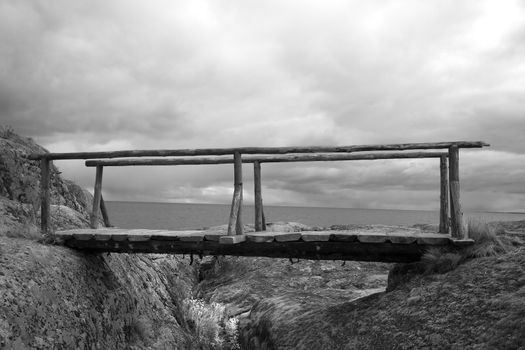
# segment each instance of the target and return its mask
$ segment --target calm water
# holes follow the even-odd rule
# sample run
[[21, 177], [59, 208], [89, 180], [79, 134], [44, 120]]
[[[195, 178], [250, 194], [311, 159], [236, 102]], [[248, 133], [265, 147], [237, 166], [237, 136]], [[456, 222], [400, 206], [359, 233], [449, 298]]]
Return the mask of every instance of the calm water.
[[[174, 229], [198, 229], [211, 226], [226, 224], [229, 216], [230, 205], [214, 204], [184, 204], [162, 203], [124, 202], [107, 202], [110, 219], [113, 225], [125, 228]], [[279, 221], [292, 221], [314, 226], [328, 226], [338, 224], [377, 224], [400, 225], [427, 224], [438, 224], [439, 216], [438, 211], [387, 210], [334, 208], [297, 207], [265, 206], [264, 209], [267, 223]], [[484, 221], [498, 221], [525, 220], [525, 213], [466, 213], [465, 217], [478, 218]], [[244, 205], [243, 210], [243, 223], [254, 223], [254, 206]]]

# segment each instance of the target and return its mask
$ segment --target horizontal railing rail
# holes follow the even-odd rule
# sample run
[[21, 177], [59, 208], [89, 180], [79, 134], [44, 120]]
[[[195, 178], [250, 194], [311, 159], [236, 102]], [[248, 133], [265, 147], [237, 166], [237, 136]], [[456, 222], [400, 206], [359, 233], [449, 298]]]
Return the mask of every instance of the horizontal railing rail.
[[[434, 158], [439, 158], [442, 156], [448, 156], [447, 152], [398, 152], [394, 153], [379, 153], [357, 154], [309, 154], [276, 156], [248, 156], [242, 157], [242, 163], [255, 163], [296, 162], [329, 161], [364, 160], [395, 159]], [[191, 158], [162, 158], [122, 159], [100, 160], [86, 160], [85, 165], [89, 167], [100, 166], [148, 166], [193, 165], [216, 164], [233, 164], [235, 159], [222, 157], [206, 158], [199, 158], [193, 157]]]
[[30, 154], [27, 158], [31, 160], [36, 160], [45, 159], [50, 160], [116, 158], [143, 157], [198, 156], [208, 156], [231, 155], [237, 152], [243, 154], [277, 154], [300, 153], [347, 153], [371, 151], [395, 151], [412, 150], [445, 149], [455, 146], [459, 148], [480, 148], [490, 145], [482, 141], [456, 141], [452, 142], [422, 143], [387, 144], [381, 145], [325, 146], [299, 147], [256, 147], [222, 148], [188, 149], [160, 150], [132, 150], [97, 152], [78, 152], [56, 153], [40, 153]]

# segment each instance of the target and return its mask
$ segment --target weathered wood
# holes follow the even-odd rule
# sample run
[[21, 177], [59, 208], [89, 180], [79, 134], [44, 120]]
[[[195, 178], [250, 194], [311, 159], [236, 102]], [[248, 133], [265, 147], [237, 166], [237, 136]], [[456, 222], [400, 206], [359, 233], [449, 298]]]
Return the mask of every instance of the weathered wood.
[[307, 242], [312, 242], [329, 241], [331, 232], [327, 231], [302, 231], [301, 234], [301, 240]]
[[102, 174], [103, 176], [103, 166], [96, 166], [96, 175], [94, 189], [93, 204], [90, 223], [91, 228], [98, 229], [98, 214], [100, 206], [101, 200]]
[[220, 237], [225, 236], [225, 233], [221, 232], [208, 232], [204, 234], [204, 239], [208, 241], [210, 241], [219, 242], [220, 238]]
[[232, 203], [229, 220], [228, 229], [227, 235], [235, 235], [236, 233], [237, 217], [238, 216], [241, 199], [241, 192], [240, 188], [235, 188]]
[[86, 241], [94, 239], [94, 233], [88, 232], [80, 232], [78, 233], [73, 233], [73, 238], [76, 240], [82, 241]]
[[398, 233], [390, 232], [386, 235], [388, 235], [388, 241], [389, 241], [394, 244], [409, 244], [416, 243], [418, 238], [413, 235], [408, 235], [405, 233]]
[[370, 151], [393, 151], [423, 149], [444, 149], [454, 145], [460, 148], [477, 148], [488, 146], [485, 142], [479, 141], [470, 142], [468, 141], [457, 141], [453, 142], [421, 143], [392, 144], [374, 145], [330, 146], [298, 147], [258, 147], [224, 148], [190, 149], [164, 150], [132, 150], [101, 152], [80, 152], [58, 153], [37, 153], [29, 155], [27, 158], [31, 160], [44, 159], [85, 159], [108, 158], [149, 157], [185, 156], [214, 155], [229, 155], [238, 152], [244, 154], [276, 154], [299, 153], [344, 153]]
[[463, 225], [463, 214], [461, 209], [460, 198], [459, 173], [459, 150], [457, 146], [452, 146], [449, 150], [449, 176], [450, 198], [451, 227], [452, 237], [459, 239], [465, 238], [465, 231]]
[[357, 236], [357, 240], [362, 243], [384, 243], [389, 241], [389, 238], [387, 234], [381, 234], [379, 233], [375, 234], [363, 233], [358, 233]]
[[459, 247], [465, 247], [473, 245], [476, 242], [472, 239], [461, 239], [459, 240], [455, 239], [451, 239], [452, 244]]
[[50, 172], [52, 164], [51, 160], [45, 159], [41, 159], [40, 164], [41, 173], [40, 184], [41, 192], [40, 190], [41, 212], [41, 230], [43, 235], [47, 235], [51, 233], [51, 229], [50, 224], [51, 224], [50, 213]]
[[339, 242], [353, 242], [357, 241], [357, 234], [356, 232], [342, 231], [336, 231], [330, 235], [330, 241]]
[[274, 240], [277, 242], [290, 242], [299, 241], [301, 238], [301, 232], [268, 232], [274, 235]]
[[242, 236], [224, 236], [220, 239], [229, 243], [223, 243], [210, 241], [194, 242], [168, 241], [127, 242], [101, 241], [88, 241], [68, 240], [65, 244], [73, 248], [93, 252], [142, 253], [196, 254], [209, 255], [258, 256], [276, 258], [289, 258], [323, 260], [345, 260], [391, 262], [407, 262], [418, 261], [429, 246], [415, 244], [395, 245], [390, 243], [366, 244], [355, 242], [348, 242], [344, 244], [337, 242], [303, 242], [305, 241], [257, 243], [247, 241], [230, 244], [230, 242], [242, 240]]
[[196, 233], [185, 235], [178, 236], [181, 241], [195, 242], [199, 242], [204, 240], [204, 233], [202, 232], [198, 232], [200, 233]]
[[260, 231], [262, 232], [256, 232], [250, 233], [246, 233], [247, 241], [260, 243], [265, 242], [270, 242], [274, 241], [274, 236], [273, 232], [264, 232]]
[[[222, 236], [219, 241], [199, 240], [180, 241], [181, 236], [195, 236], [202, 237], [203, 231], [196, 230], [182, 231], [103, 229], [79, 229], [57, 232], [57, 237], [64, 239], [64, 244], [77, 249], [87, 250], [93, 252], [132, 252], [217, 255], [259, 256], [301, 258], [306, 259], [332, 259], [395, 262], [417, 261], [428, 247], [440, 245], [452, 245], [465, 246], [473, 244], [473, 240], [453, 240], [450, 235], [423, 233], [411, 230], [396, 232], [394, 227], [385, 227], [364, 228], [374, 236], [380, 236], [379, 232], [384, 232], [388, 238], [386, 242], [373, 243], [325, 241], [323, 235], [329, 236], [332, 240], [333, 231], [303, 232], [292, 233], [286, 232], [255, 232], [240, 236]], [[302, 240], [282, 242], [277, 241], [275, 237], [284, 237], [291, 234], [299, 234], [303, 237], [310, 234], [319, 236], [320, 241], [306, 241]], [[403, 238], [409, 240], [416, 239], [416, 245], [404, 240], [396, 244], [391, 240]], [[364, 236], [366, 232], [362, 232], [359, 236]], [[102, 236], [107, 234], [111, 239]], [[165, 235], [165, 239], [159, 239]], [[220, 232], [209, 232], [215, 234]], [[342, 232], [347, 234], [351, 232]]]
[[451, 242], [450, 241], [450, 236], [441, 234], [437, 234], [429, 235], [431, 234], [427, 235], [422, 235], [418, 236], [416, 241], [418, 245], [446, 245]]
[[[236, 189], [240, 192], [238, 208], [238, 213], [236, 218], [236, 222], [235, 229], [237, 235], [243, 235], [242, 207], [243, 195], [243, 190], [242, 167], [242, 158], [241, 153], [235, 151], [234, 156], [234, 185]], [[230, 232], [227, 233], [230, 234]]]
[[244, 235], [235, 235], [231, 236], [224, 236], [220, 237], [219, 242], [221, 244], [236, 244], [241, 243], [246, 241], [246, 236]]
[[262, 231], [266, 229], [263, 225], [263, 208], [261, 182], [261, 164], [257, 160], [254, 164], [254, 191], [255, 213], [255, 231]]
[[448, 195], [449, 191], [448, 186], [448, 162], [446, 156], [441, 156], [440, 159], [440, 213], [439, 232], [447, 234], [449, 233], [449, 212]]
[[105, 227], [112, 227], [111, 223], [110, 222], [108, 213], [106, 205], [102, 195], [101, 193], [100, 200], [100, 208], [103, 219], [103, 220]]
[[[420, 158], [439, 158], [448, 153], [442, 152], [386, 152], [382, 153], [352, 154], [306, 154], [284, 155], [262, 156], [246, 156], [242, 158], [242, 163], [287, 162], [333, 161], [366, 160], [393, 159]], [[193, 157], [191, 158], [167, 158], [137, 159], [87, 160], [84, 165], [91, 167], [100, 165], [105, 166], [159, 166], [182, 165], [228, 164], [235, 162], [232, 157]]]

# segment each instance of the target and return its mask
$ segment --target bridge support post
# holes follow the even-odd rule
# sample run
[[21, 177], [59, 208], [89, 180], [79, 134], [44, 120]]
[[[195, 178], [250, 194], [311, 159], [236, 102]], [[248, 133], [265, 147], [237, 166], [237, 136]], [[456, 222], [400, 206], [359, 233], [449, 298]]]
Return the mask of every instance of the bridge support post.
[[261, 165], [259, 161], [254, 161], [254, 187], [255, 209], [255, 231], [265, 231], [266, 227], [264, 217], [262, 196], [261, 183]]
[[98, 228], [98, 215], [99, 209], [101, 205], [101, 190], [102, 184], [103, 166], [99, 165], [96, 168], [96, 174], [94, 190], [94, 194], [92, 212], [90, 220], [90, 226], [94, 229]]
[[100, 208], [104, 223], [105, 227], [112, 227], [109, 218], [106, 205], [102, 195], [101, 193], [100, 202]]
[[450, 197], [451, 228], [451, 232], [453, 237], [458, 239], [462, 239], [466, 236], [463, 224], [463, 215], [460, 202], [459, 170], [459, 150], [457, 145], [454, 145], [449, 148], [449, 175]]
[[52, 164], [52, 161], [44, 157], [40, 160], [41, 176], [40, 184], [41, 190], [40, 196], [41, 204], [41, 229], [43, 236], [47, 235], [51, 233], [51, 229], [50, 224], [51, 224], [50, 215], [50, 172]]
[[234, 192], [229, 222], [228, 227], [228, 235], [243, 235], [242, 210], [243, 185], [242, 182], [242, 160], [241, 153], [235, 150], [234, 155]]
[[446, 155], [442, 155], [440, 158], [440, 212], [439, 233], [449, 234], [449, 207], [448, 198], [449, 194], [448, 183], [448, 161]]

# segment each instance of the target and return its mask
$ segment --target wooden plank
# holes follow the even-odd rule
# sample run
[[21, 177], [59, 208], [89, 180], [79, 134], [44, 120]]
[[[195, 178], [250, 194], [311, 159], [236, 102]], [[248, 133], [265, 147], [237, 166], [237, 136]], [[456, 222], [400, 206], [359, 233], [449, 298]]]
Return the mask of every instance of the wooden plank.
[[151, 239], [151, 230], [143, 229], [132, 229], [134, 230], [129, 230], [125, 231], [128, 237], [128, 241], [133, 242], [140, 242], [147, 241]]
[[472, 239], [451, 239], [452, 244], [459, 247], [467, 247], [472, 245], [476, 242]]
[[111, 240], [117, 242], [129, 241], [128, 240], [128, 235], [124, 232], [118, 233], [112, 233], [111, 236]]
[[238, 152], [245, 154], [276, 154], [299, 153], [344, 153], [370, 151], [389, 151], [435, 149], [443, 149], [455, 145], [460, 148], [478, 148], [490, 145], [481, 141], [456, 141], [454, 142], [420, 143], [390, 144], [368, 145], [336, 146], [284, 147], [257, 147], [223, 148], [189, 149], [165, 150], [132, 150], [101, 152], [78, 152], [56, 153], [36, 153], [28, 155], [27, 158], [31, 160], [46, 159], [85, 159], [108, 158], [149, 157], [205, 156], [214, 155], [229, 155]]
[[357, 240], [357, 234], [356, 232], [346, 231], [334, 231], [334, 233], [331, 233], [330, 237], [330, 241], [341, 242], [356, 242]]
[[94, 233], [94, 239], [98, 241], [108, 241], [112, 239], [112, 233], [108, 232], [96, 232], [98, 233]]
[[409, 244], [416, 243], [417, 239], [416, 235], [404, 232], [400, 232], [398, 233], [394, 232], [390, 232], [386, 235], [388, 235], [388, 241], [389, 241], [394, 244]]
[[263, 208], [261, 188], [261, 164], [257, 160], [254, 164], [254, 194], [255, 216], [255, 221], [254, 225], [255, 227], [255, 231], [262, 231], [266, 228], [263, 227], [263, 220], [262, 218], [263, 214], [262, 212]]
[[301, 232], [271, 232], [274, 236], [274, 240], [277, 242], [292, 242], [299, 241], [301, 238]]
[[451, 231], [453, 238], [460, 239], [466, 238], [463, 223], [463, 215], [460, 202], [459, 170], [459, 151], [457, 146], [451, 146], [449, 150], [449, 175], [450, 197], [451, 225]]
[[368, 233], [358, 233], [357, 236], [357, 240], [362, 243], [384, 243], [390, 240], [387, 234], [383, 234], [377, 233], [378, 234]]
[[263, 231], [259, 232], [247, 233], [246, 236], [247, 241], [252, 242], [262, 243], [263, 242], [273, 242], [274, 240], [274, 232], [261, 232]]
[[204, 234], [201, 230], [201, 232], [184, 235], [179, 235], [179, 237], [180, 241], [187, 242], [200, 242], [204, 240]]
[[227, 235], [229, 236], [224, 236], [220, 237], [219, 243], [222, 244], [236, 244], [241, 243], [246, 241], [246, 236], [244, 235]]
[[69, 231], [56, 231], [54, 234], [55, 237], [60, 238], [64, 240], [70, 239], [73, 238], [73, 233]]
[[94, 189], [93, 204], [92, 211], [90, 219], [90, 226], [94, 229], [98, 228], [98, 214], [100, 206], [101, 198], [102, 174], [103, 176], [103, 167], [99, 165], [96, 168], [96, 175]]
[[158, 230], [151, 233], [151, 238], [152, 240], [165, 241], [170, 241], [179, 240], [178, 236], [180, 235], [180, 231], [166, 230]]
[[52, 162], [47, 159], [42, 159], [40, 162], [40, 167], [41, 173], [40, 184], [41, 218], [41, 230], [43, 235], [51, 234], [51, 230], [50, 223], [51, 225], [50, 212], [50, 171], [52, 166]]
[[73, 238], [77, 240], [84, 241], [90, 240], [94, 239], [94, 233], [90, 232], [80, 232], [78, 233], [73, 233]]
[[220, 238], [221, 237], [226, 235], [226, 233], [217, 231], [218, 232], [205, 232], [204, 235], [204, 240], [209, 241], [219, 242]]
[[417, 238], [416, 243], [420, 245], [446, 245], [450, 243], [450, 237], [449, 235], [439, 234], [419, 234], [421, 235], [417, 235]]
[[307, 242], [312, 242], [329, 241], [331, 233], [332, 232], [326, 231], [302, 231], [301, 234], [301, 240]]

